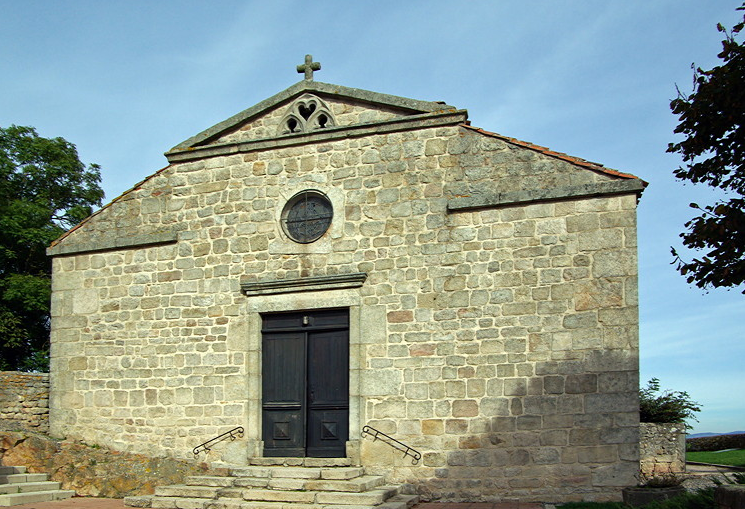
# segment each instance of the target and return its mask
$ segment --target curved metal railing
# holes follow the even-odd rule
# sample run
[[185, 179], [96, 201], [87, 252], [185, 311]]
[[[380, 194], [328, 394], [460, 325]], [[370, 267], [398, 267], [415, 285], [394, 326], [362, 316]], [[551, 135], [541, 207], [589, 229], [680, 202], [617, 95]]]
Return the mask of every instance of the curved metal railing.
[[209, 453], [212, 446], [229, 438], [232, 442], [237, 438], [242, 438], [244, 435], [244, 428], [239, 426], [231, 430], [209, 440], [199, 445], [193, 449], [193, 455], [198, 456], [200, 452], [204, 452]]
[[365, 425], [362, 430], [362, 436], [368, 435], [375, 440], [379, 439], [395, 449], [404, 453], [404, 457], [408, 456], [412, 458], [412, 464], [416, 465], [421, 458], [421, 453], [407, 445], [372, 427], [367, 425]]

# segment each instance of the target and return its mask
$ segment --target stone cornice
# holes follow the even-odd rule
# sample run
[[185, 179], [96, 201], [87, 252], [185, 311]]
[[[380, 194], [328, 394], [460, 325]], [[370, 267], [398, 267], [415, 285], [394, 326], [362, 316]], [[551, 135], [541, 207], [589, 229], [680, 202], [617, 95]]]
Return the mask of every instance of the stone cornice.
[[112, 239], [101, 239], [93, 241], [78, 243], [72, 242], [68, 244], [63, 243], [47, 248], [47, 255], [52, 256], [58, 256], [78, 254], [93, 252], [146, 247], [174, 243], [177, 241], [177, 231], [166, 231], [148, 234], [143, 234]]
[[486, 193], [473, 196], [463, 196], [452, 198], [448, 201], [447, 207], [449, 211], [462, 211], [474, 209], [487, 208], [530, 203], [552, 201], [574, 198], [584, 198], [617, 194], [627, 194], [631, 193], [640, 194], [644, 189], [644, 182], [638, 179], [618, 180], [574, 186], [569, 186], [554, 188], [528, 190], [500, 193]]
[[171, 163], [180, 162], [216, 156], [220, 156], [266, 150], [358, 137], [418, 129], [462, 124], [467, 118], [466, 110], [447, 111], [406, 116], [374, 123], [332, 127], [307, 133], [290, 134], [272, 138], [244, 141], [182, 149], [174, 148], [165, 155]]
[[312, 277], [288, 279], [281, 279], [257, 282], [247, 282], [241, 283], [241, 289], [244, 294], [248, 296], [316, 291], [320, 291], [361, 287], [367, 278], [367, 273], [354, 273], [350, 274], [346, 274]]

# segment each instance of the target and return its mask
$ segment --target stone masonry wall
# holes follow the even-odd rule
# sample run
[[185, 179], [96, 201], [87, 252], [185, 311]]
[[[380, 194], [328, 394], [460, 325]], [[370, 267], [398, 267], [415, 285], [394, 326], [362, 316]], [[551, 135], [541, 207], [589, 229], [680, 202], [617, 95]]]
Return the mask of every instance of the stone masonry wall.
[[[364, 272], [369, 275], [362, 288], [343, 291], [371, 327], [349, 330], [357, 343], [350, 366], [359, 373], [351, 415], [358, 428], [368, 423], [425, 453], [416, 467], [376, 442], [361, 441], [359, 459], [370, 470], [387, 474], [391, 481], [411, 483], [425, 498], [448, 500], [537, 500], [619, 499], [621, 487], [633, 484], [638, 467], [638, 334], [635, 194], [628, 194], [456, 212], [446, 210], [449, 198], [494, 187], [499, 180], [514, 190], [612, 178], [454, 126], [364, 137], [220, 157], [168, 166], [71, 233], [64, 243], [91, 242], [108, 231], [123, 236], [166, 228], [178, 231], [177, 243], [55, 257], [53, 261], [52, 433], [135, 453], [189, 457], [194, 446], [235, 426], [246, 426], [246, 443], [259, 440], [260, 339], [256, 301], [289, 306], [295, 296], [247, 297], [239, 291], [242, 282]], [[310, 187], [330, 196], [336, 210], [331, 231], [317, 243], [299, 246], [286, 240], [278, 222], [284, 204], [294, 193]], [[304, 302], [336, 302], [331, 290]]]
[[0, 372], [0, 429], [22, 430], [46, 433], [49, 429], [49, 375], [45, 374], [14, 372]]
[[673, 473], [684, 473], [686, 469], [685, 455], [686, 443], [686, 430], [684, 424], [672, 423], [640, 423], [640, 470], [643, 475], [651, 475]]

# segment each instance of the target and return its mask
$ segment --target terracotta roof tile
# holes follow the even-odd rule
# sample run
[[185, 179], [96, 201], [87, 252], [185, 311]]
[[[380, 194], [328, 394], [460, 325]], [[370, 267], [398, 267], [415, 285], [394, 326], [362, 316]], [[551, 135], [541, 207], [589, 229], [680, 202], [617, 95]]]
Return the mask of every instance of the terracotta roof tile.
[[598, 172], [616, 177], [641, 180], [645, 188], [649, 183], [632, 174], [619, 171], [604, 167], [602, 164], [589, 161], [576, 157], [570, 156], [564, 153], [553, 151], [548, 148], [528, 142], [505, 136], [466, 124], [462, 124], [461, 126], [475, 132], [504, 141], [511, 144], [539, 152], [543, 154], [563, 160], [575, 165]]

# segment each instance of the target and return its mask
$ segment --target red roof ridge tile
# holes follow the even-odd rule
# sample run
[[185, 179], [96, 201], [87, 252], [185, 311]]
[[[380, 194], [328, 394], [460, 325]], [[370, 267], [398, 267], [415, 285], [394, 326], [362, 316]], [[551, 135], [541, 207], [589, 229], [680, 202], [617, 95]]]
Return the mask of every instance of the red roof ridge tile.
[[554, 157], [579, 166], [595, 171], [613, 176], [623, 178], [641, 180], [645, 188], [649, 183], [632, 174], [608, 168], [599, 163], [592, 162], [587, 160], [560, 152], [554, 151], [546, 147], [534, 144], [530, 142], [520, 140], [466, 124], [460, 126], [487, 136], [493, 137], [512, 144], [542, 153], [551, 157]]

